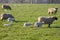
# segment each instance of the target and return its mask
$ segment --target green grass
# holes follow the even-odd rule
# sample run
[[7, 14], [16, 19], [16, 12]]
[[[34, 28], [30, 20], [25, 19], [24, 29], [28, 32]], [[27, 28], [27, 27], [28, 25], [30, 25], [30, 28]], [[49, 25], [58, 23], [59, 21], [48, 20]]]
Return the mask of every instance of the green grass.
[[[3, 24], [10, 23], [6, 21], [0, 21], [0, 40], [60, 40], [60, 4], [10, 4], [10, 5], [12, 8], [11, 12], [10, 10], [6, 11], [4, 11], [1, 7], [2, 4], [0, 4], [0, 14], [3, 13], [10, 13], [15, 17], [16, 21], [19, 21], [17, 22], [13, 22], [13, 25], [10, 27], [3, 26]], [[58, 18], [58, 20], [54, 22], [51, 26], [51, 28], [48, 28], [47, 25], [43, 25], [43, 26], [42, 28], [38, 27], [40, 28], [33, 27], [35, 26], [27, 27], [23, 27], [23, 23], [26, 22], [33, 22], [33, 23], [37, 21], [37, 18], [40, 16], [57, 16]], [[51, 7], [57, 7], [58, 9], [58, 11], [56, 15], [48, 15], [47, 10], [47, 9]]]

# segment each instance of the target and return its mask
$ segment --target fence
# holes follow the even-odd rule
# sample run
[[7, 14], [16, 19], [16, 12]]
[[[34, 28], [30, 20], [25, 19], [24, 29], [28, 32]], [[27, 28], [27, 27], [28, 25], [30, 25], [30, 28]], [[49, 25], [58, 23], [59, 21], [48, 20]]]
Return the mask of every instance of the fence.
[[60, 3], [60, 0], [0, 0], [0, 3], [27, 3], [32, 4], [36, 4], [45, 3], [43, 4], [48, 3], [46, 4], [55, 3]]

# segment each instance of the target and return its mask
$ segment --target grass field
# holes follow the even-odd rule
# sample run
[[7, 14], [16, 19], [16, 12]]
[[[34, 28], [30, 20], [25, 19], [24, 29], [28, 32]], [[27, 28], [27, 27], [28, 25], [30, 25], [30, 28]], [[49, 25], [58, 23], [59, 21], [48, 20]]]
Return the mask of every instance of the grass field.
[[[17, 22], [13, 22], [12, 24], [14, 25], [7, 27], [2, 25], [10, 22], [7, 21], [0, 21], [0, 40], [60, 40], [60, 4], [10, 4], [10, 5], [12, 8], [11, 12], [10, 10], [6, 11], [4, 11], [1, 7], [2, 4], [0, 4], [0, 14], [3, 13], [11, 13], [15, 18]], [[28, 22], [33, 22], [33, 23], [37, 21], [37, 18], [40, 16], [57, 16], [58, 18], [58, 20], [54, 22], [51, 26], [51, 28], [48, 28], [47, 25], [43, 25], [42, 28], [38, 27], [40, 28], [33, 27], [35, 26], [27, 27], [23, 27], [23, 23]], [[58, 9], [58, 11], [56, 15], [48, 15], [47, 10], [47, 9], [51, 7], [57, 7]]]

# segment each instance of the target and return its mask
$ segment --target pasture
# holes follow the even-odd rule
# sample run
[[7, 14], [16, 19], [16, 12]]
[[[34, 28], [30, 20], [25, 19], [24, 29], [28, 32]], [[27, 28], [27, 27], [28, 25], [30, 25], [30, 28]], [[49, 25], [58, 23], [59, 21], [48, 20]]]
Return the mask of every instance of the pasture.
[[[0, 21], [0, 40], [60, 40], [60, 4], [8, 4], [11, 6], [12, 10], [4, 11], [1, 7], [2, 4], [0, 4], [0, 14], [3, 13], [11, 13], [15, 18], [16, 22], [11, 23], [14, 25], [10, 26], [7, 27], [2, 24], [10, 23], [9, 22], [5, 20], [6, 21]], [[31, 27], [23, 27], [23, 24], [26, 22], [32, 22], [33, 23], [37, 21], [37, 18], [40, 16], [57, 16], [58, 18], [58, 20], [54, 22], [51, 26], [51, 28], [49, 28], [48, 29], [47, 24], [42, 26], [42, 28], [38, 27], [37, 28], [32, 25]], [[51, 7], [57, 7], [58, 9], [58, 11], [56, 15], [51, 15], [53, 14], [49, 15], [47, 12], [47, 9]]]

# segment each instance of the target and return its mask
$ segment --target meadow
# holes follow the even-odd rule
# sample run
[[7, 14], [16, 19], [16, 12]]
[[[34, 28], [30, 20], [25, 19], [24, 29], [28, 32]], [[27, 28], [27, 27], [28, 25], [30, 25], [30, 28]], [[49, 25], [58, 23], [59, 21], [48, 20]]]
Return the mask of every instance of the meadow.
[[[7, 20], [3, 21], [0, 20], [0, 40], [60, 40], [60, 4], [8, 4], [11, 6], [12, 10], [10, 10], [4, 11], [1, 7], [2, 4], [0, 4], [0, 14], [3, 13], [10, 13], [16, 18], [14, 19], [18, 22], [15, 22], [11, 23], [14, 25], [10, 26], [4, 26], [4, 24], [9, 23], [11, 22], [5, 21]], [[25, 27], [22, 25], [26, 22], [30, 22], [34, 23], [38, 20], [36, 19], [40, 16], [56, 16], [59, 18], [57, 19], [59, 20], [55, 21], [54, 22], [51, 26], [51, 28], [46, 27], [49, 25], [45, 24], [41, 27], [43, 28], [38, 27], [34, 27], [33, 25], [29, 27]], [[56, 15], [51, 15], [53, 14], [49, 15], [47, 12], [47, 9], [51, 7], [57, 7], [58, 9], [58, 11]]]

